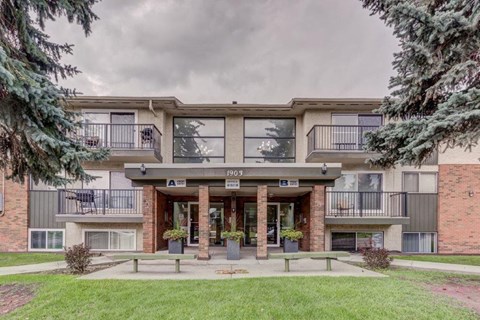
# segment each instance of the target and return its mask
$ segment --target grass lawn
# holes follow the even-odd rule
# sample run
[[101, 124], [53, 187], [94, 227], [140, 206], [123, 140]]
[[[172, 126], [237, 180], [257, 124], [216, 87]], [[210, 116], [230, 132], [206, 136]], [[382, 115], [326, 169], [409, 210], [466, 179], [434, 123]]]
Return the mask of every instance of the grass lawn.
[[[30, 303], [5, 316], [6, 319], [149, 319], [153, 318], [158, 319], [477, 319], [476, 315], [471, 311], [446, 298], [436, 296], [428, 291], [422, 284], [447, 281], [448, 277], [441, 273], [398, 269], [386, 272], [390, 278], [312, 277], [260, 278], [229, 280], [212, 280], [198, 281], [192, 280], [170, 281], [94, 280], [80, 280], [73, 276], [59, 275], [24, 275], [0, 277], [0, 285], [16, 283], [24, 284], [35, 283], [37, 295]], [[468, 278], [463, 275], [455, 275], [456, 279]], [[474, 281], [480, 281], [480, 277], [476, 277]]]
[[48, 262], [60, 261], [64, 260], [64, 254], [44, 253], [0, 253], [0, 267], [14, 266], [32, 264]]
[[444, 263], [457, 264], [467, 265], [480, 266], [480, 256], [466, 256], [458, 255], [454, 256], [432, 255], [413, 255], [409, 256], [394, 256], [394, 259], [421, 261], [434, 262]]

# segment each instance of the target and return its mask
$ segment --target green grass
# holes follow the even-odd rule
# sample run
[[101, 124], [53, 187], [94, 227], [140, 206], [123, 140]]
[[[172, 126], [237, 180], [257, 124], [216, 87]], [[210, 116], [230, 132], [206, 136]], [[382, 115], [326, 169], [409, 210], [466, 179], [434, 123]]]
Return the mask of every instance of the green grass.
[[[451, 300], [433, 295], [421, 284], [427, 282], [438, 282], [449, 281], [447, 274], [397, 269], [386, 272], [390, 278], [315, 277], [257, 278], [230, 280], [211, 280], [199, 281], [193, 280], [169, 281], [97, 280], [79, 280], [73, 276], [57, 275], [25, 275], [0, 277], [0, 284], [11, 283], [37, 283], [37, 296], [28, 304], [4, 317], [8, 319], [201, 319], [382, 319], [478, 319], [473, 312], [460, 306]], [[454, 275], [466, 280], [473, 277]]]
[[395, 259], [420, 261], [433, 262], [468, 265], [480, 266], [480, 256], [467, 256], [457, 255], [453, 256], [433, 255], [413, 255], [409, 256], [394, 256]]
[[15, 266], [32, 264], [48, 262], [60, 261], [64, 260], [64, 254], [44, 253], [0, 253], [0, 267]]

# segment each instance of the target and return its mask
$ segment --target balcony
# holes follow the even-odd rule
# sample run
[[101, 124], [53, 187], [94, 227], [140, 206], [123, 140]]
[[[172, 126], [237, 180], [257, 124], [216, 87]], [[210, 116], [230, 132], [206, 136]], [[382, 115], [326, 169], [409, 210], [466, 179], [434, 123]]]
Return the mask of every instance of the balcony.
[[138, 189], [61, 189], [58, 192], [58, 210], [56, 217], [56, 222], [97, 222], [128, 223], [139, 223], [143, 222], [142, 206], [143, 190]]
[[407, 192], [370, 192], [330, 191], [326, 191], [326, 224], [380, 224], [384, 225], [399, 224], [409, 224], [409, 217], [407, 216], [408, 204]]
[[162, 161], [161, 152], [161, 134], [154, 124], [113, 124], [83, 123], [81, 128], [77, 131], [73, 138], [84, 146], [92, 149], [99, 148], [106, 148], [111, 149], [110, 160], [121, 161], [136, 161], [155, 162]]
[[363, 148], [366, 141], [364, 135], [367, 132], [378, 130], [379, 126], [365, 126], [343, 125], [314, 125], [307, 135], [307, 153], [306, 162], [330, 162], [353, 163], [363, 163], [369, 158], [376, 154], [367, 153]]

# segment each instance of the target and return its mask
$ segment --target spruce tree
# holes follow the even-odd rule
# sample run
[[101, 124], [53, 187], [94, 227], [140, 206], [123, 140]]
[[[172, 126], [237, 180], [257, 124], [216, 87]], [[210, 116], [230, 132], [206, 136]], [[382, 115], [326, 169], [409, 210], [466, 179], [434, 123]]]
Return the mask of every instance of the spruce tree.
[[78, 23], [87, 36], [91, 31], [91, 23], [98, 18], [91, 9], [97, 0], [78, 1], [74, 0], [51, 1], [47, 0], [0, 0], [0, 168], [9, 173], [10, 178], [23, 183], [26, 176], [30, 175], [35, 182], [42, 181], [47, 184], [61, 185], [72, 179], [80, 179], [88, 181], [92, 178], [84, 172], [81, 162], [103, 160], [108, 154], [106, 150], [91, 151], [82, 146], [75, 138], [75, 133], [80, 126], [78, 114], [67, 110], [67, 98], [76, 92], [58, 86], [56, 81], [60, 78], [70, 77], [79, 72], [75, 67], [62, 64], [60, 60], [63, 54], [72, 54], [72, 45], [52, 43], [44, 31], [46, 23], [64, 15], [70, 23], [74, 22]]
[[375, 132], [365, 134], [368, 140], [367, 149], [374, 152], [378, 152], [382, 155], [369, 160], [372, 164], [387, 167], [397, 165], [421, 165], [433, 152], [455, 147], [467, 149], [478, 145], [480, 134], [480, 0], [363, 0], [364, 7], [379, 15], [386, 25], [392, 28], [395, 36], [399, 39], [400, 51], [394, 55], [393, 67], [397, 74], [390, 79], [391, 96], [385, 98], [378, 111], [388, 118], [394, 121]]

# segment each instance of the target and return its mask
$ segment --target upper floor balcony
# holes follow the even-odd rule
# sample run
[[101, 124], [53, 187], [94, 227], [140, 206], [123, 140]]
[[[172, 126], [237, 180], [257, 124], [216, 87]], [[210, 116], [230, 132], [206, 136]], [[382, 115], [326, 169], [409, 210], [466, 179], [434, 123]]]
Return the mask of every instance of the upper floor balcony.
[[161, 150], [161, 134], [154, 124], [122, 124], [100, 123], [83, 123], [81, 128], [77, 130], [73, 138], [83, 145], [89, 148], [107, 148], [111, 150], [110, 156], [110, 160], [121, 161], [134, 161], [157, 162], [162, 161]]
[[370, 158], [373, 154], [365, 152], [364, 147], [366, 143], [365, 133], [376, 130], [381, 126], [351, 125], [314, 125], [307, 135], [307, 153], [306, 162], [331, 162], [354, 163], [364, 163], [366, 159]]

